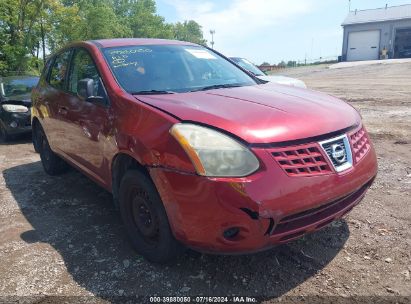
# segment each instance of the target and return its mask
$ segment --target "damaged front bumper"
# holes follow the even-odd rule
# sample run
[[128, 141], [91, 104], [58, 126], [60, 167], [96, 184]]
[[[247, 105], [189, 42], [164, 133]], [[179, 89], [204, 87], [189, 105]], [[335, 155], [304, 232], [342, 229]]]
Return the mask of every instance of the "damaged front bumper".
[[347, 172], [308, 177], [290, 177], [278, 166], [273, 163], [272, 156], [263, 149], [252, 150], [265, 165], [260, 171], [247, 178], [210, 178], [153, 167], [150, 172], [164, 203], [172, 229], [176, 238], [189, 247], [203, 252], [223, 254], [232, 254], [256, 252], [296, 239], [306, 234], [320, 229], [346, 214], [361, 201], [377, 174], [377, 164], [375, 152], [372, 147], [365, 157]]

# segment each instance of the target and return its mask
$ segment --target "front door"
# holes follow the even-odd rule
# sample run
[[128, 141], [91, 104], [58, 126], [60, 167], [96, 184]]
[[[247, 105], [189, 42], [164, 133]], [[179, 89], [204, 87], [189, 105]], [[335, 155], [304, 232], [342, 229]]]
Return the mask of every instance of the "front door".
[[[75, 130], [73, 142], [67, 141], [65, 149], [68, 153], [70, 158], [91, 176], [104, 185], [108, 182], [103, 179], [104, 176], [108, 176], [108, 171], [107, 159], [104, 157], [107, 146], [109, 145], [111, 125], [109, 104], [107, 95], [101, 78], [97, 68], [91, 56], [87, 50], [83, 48], [75, 49], [71, 62], [68, 79], [68, 90], [71, 95], [69, 103], [67, 107], [67, 117], [71, 125], [70, 129]], [[91, 102], [85, 99], [78, 94], [78, 82], [83, 79], [94, 79], [94, 96], [99, 96], [103, 97], [102, 102]]]

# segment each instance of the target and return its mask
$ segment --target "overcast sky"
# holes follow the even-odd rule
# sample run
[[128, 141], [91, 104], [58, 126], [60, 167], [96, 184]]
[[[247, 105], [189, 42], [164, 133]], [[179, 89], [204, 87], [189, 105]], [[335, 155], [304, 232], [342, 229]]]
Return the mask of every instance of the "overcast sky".
[[[215, 29], [215, 48], [226, 55], [245, 57], [256, 63], [267, 61], [271, 63], [277, 63], [283, 60], [304, 60], [306, 55], [308, 59], [340, 55], [342, 46], [342, 29], [341, 24], [348, 13], [349, 1], [344, 0], [208, 0], [157, 0], [158, 13], [166, 18], [168, 22], [182, 21], [192, 19], [202, 25], [205, 37], [209, 41], [211, 40], [210, 29]], [[351, 0], [351, 10], [384, 7], [386, 3], [391, 6], [411, 3], [411, 0]]]

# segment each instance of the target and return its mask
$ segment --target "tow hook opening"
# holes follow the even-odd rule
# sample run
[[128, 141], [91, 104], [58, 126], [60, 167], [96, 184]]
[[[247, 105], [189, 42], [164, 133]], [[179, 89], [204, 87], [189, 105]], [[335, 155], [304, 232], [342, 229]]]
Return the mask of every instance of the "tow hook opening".
[[232, 240], [236, 238], [239, 234], [240, 230], [238, 227], [231, 227], [227, 229], [223, 232], [223, 237], [228, 240]]
[[240, 210], [241, 210], [246, 213], [246, 214], [250, 216], [250, 218], [254, 220], [258, 220], [259, 218], [259, 213], [251, 210], [247, 208], [240, 208]]

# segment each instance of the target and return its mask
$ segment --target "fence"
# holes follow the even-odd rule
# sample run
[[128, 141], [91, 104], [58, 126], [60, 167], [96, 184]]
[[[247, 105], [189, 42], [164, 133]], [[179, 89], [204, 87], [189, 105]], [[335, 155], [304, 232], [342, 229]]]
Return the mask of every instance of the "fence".
[[260, 65], [259, 67], [262, 71], [267, 72], [277, 71], [282, 69], [289, 68], [304, 66], [313, 65], [323, 64], [334, 63], [338, 62], [340, 60], [340, 56], [325, 56], [327, 57], [323, 57], [312, 59], [310, 59], [306, 58], [302, 60], [291, 60], [287, 62], [283, 61], [281, 62], [277, 65]]

